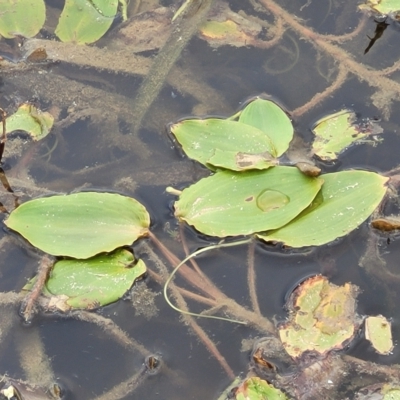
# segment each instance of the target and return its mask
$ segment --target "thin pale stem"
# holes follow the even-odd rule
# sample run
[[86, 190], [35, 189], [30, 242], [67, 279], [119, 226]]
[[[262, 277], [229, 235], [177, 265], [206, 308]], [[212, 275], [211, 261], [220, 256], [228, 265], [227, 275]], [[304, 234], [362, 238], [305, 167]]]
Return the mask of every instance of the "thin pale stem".
[[255, 259], [255, 242], [253, 241], [249, 244], [248, 249], [247, 261], [248, 267], [248, 273], [247, 277], [248, 283], [249, 294], [253, 310], [256, 314], [261, 315], [257, 294], [256, 285]]

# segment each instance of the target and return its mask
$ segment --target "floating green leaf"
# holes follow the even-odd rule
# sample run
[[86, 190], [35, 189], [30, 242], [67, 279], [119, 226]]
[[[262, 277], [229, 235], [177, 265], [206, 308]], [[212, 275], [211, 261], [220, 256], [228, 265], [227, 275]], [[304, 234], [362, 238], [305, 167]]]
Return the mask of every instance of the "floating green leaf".
[[361, 129], [361, 127], [355, 124], [355, 113], [348, 110], [341, 110], [339, 112], [326, 116], [317, 122], [313, 130], [315, 137], [312, 147], [314, 153], [320, 158], [324, 160], [335, 160], [339, 154], [355, 142], [365, 138], [369, 135], [374, 134], [381, 133], [382, 129], [370, 122]]
[[129, 245], [139, 237], [145, 235], [148, 231], [150, 220], [149, 215], [143, 205], [134, 199], [116, 194], [91, 192], [82, 192], [67, 195], [63, 195], [34, 199], [23, 204], [13, 211], [5, 222], [8, 227], [18, 232], [34, 245], [43, 251], [53, 255], [66, 256], [77, 258], [87, 258], [99, 253], [111, 251], [120, 246]]
[[45, 21], [46, 14], [44, 0], [2, 0], [0, 3], [0, 35], [6, 38], [14, 38], [15, 36], [32, 37], [36, 35], [42, 27]]
[[247, 379], [236, 389], [235, 398], [237, 400], [286, 400], [287, 398], [283, 392], [269, 384], [268, 382], [260, 378], [256, 377], [251, 378]]
[[390, 15], [395, 15], [399, 13], [400, 11], [400, 1], [398, 0], [367, 0], [365, 4], [359, 6], [360, 9], [365, 9], [369, 10], [370, 9], [378, 13], [385, 15], [392, 14]]
[[271, 101], [258, 98], [247, 105], [240, 115], [239, 122], [241, 122], [256, 127], [265, 133], [271, 140], [273, 144], [273, 150], [271, 154], [275, 157], [281, 156], [288, 148], [294, 132], [292, 124], [289, 118], [283, 110], [278, 105]]
[[175, 214], [179, 219], [184, 220], [204, 234], [221, 237], [239, 235], [245, 235], [285, 225], [296, 216], [310, 204], [320, 189], [324, 180], [317, 178], [311, 178], [306, 176], [293, 167], [280, 166], [264, 171], [250, 171], [243, 173], [227, 171], [220, 171], [212, 176], [203, 179], [183, 191], [175, 205]]
[[321, 175], [324, 180], [320, 196], [315, 199], [320, 204], [314, 204], [287, 225], [272, 232], [257, 234], [257, 236], [266, 241], [274, 241], [281, 242], [290, 247], [316, 246], [328, 243], [351, 232], [367, 219], [379, 204], [385, 195], [387, 178], [372, 172], [353, 170]]
[[6, 129], [8, 133], [18, 130], [26, 131], [31, 136], [33, 140], [37, 141], [42, 139], [47, 136], [53, 126], [54, 118], [50, 113], [41, 111], [31, 104], [27, 103], [21, 105], [15, 113], [9, 116], [6, 120]]
[[[43, 293], [45, 296], [50, 298], [49, 307], [65, 312], [71, 309], [92, 309], [112, 303], [120, 299], [132, 285], [136, 279], [143, 275], [146, 271], [146, 266], [142, 260], [135, 260], [134, 255], [130, 251], [123, 249], [119, 249], [110, 254], [103, 254], [84, 260], [63, 260], [56, 262], [46, 283]], [[22, 290], [30, 290], [34, 284], [35, 278], [33, 278]]]
[[381, 315], [376, 316], [370, 316], [366, 318], [365, 323], [365, 335], [366, 339], [370, 341], [375, 350], [380, 354], [384, 355], [388, 355], [393, 349], [393, 343], [391, 329], [391, 323], [384, 317]]
[[341, 287], [331, 284], [324, 276], [315, 276], [308, 279], [298, 286], [292, 294], [288, 305], [291, 315], [290, 320], [279, 328], [279, 333], [282, 343], [286, 350], [293, 358], [297, 358], [307, 351], [312, 351], [320, 354], [324, 354], [333, 349], [342, 348], [354, 335], [357, 324], [355, 310], [355, 297], [357, 293], [357, 287], [347, 283]]
[[271, 139], [262, 131], [252, 126], [235, 121], [220, 119], [210, 118], [205, 120], [195, 119], [184, 120], [171, 126], [171, 131], [182, 146], [187, 156], [198, 161], [208, 167], [212, 166], [217, 167], [221, 167], [236, 171], [252, 169], [266, 169], [276, 164], [271, 154], [275, 152]]
[[111, 26], [117, 12], [118, 4], [118, 0], [66, 0], [65, 5], [60, 17], [58, 25], [55, 32], [62, 42], [74, 42], [80, 44], [86, 44], [95, 42], [103, 36]]

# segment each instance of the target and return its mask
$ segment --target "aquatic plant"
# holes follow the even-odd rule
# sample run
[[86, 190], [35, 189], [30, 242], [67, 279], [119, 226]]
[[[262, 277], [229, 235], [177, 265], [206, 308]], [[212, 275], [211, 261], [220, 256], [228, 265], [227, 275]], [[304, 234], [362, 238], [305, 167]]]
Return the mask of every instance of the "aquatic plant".
[[[383, 213], [399, 183], [397, 169], [379, 174], [369, 171], [325, 172], [318, 178], [318, 168], [333, 168], [319, 159], [337, 163], [353, 139], [370, 139], [377, 145], [373, 120], [354, 125], [354, 117], [340, 102], [332, 104], [331, 98], [353, 75], [373, 90], [360, 100], [370, 99], [386, 120], [390, 117], [392, 102], [399, 99], [399, 86], [394, 77], [399, 65], [396, 59], [392, 65], [368, 66], [354, 50], [353, 42], [362, 47], [368, 17], [363, 17], [352, 33], [323, 34], [272, 0], [249, 0], [246, 12], [234, 13], [227, 6], [205, 1], [199, 9], [189, 7], [174, 19], [172, 35], [154, 61], [133, 53], [129, 37], [119, 49], [118, 43], [128, 38], [129, 32], [121, 28], [120, 37], [110, 39], [110, 46], [78, 48], [71, 44], [39, 39], [28, 40], [24, 45], [23, 63], [14, 64], [0, 60], [6, 81], [17, 92], [27, 90], [48, 105], [55, 118], [54, 132], [22, 153], [13, 148], [13, 139], [6, 143], [4, 161], [12, 163], [12, 169], [1, 175], [9, 193], [3, 196], [4, 209], [10, 210], [22, 201], [8, 219], [28, 211], [43, 200], [46, 210], [63, 193], [78, 189], [87, 182], [106, 191], [123, 190], [125, 202], [137, 197], [147, 206], [146, 196], [135, 194], [136, 183], [177, 187], [176, 216], [202, 229], [193, 216], [205, 213], [205, 209], [184, 208], [199, 194], [212, 191], [206, 183], [227, 177], [243, 180], [276, 175], [279, 182], [286, 170], [294, 177], [289, 186], [304, 192], [302, 205], [278, 218], [278, 226], [231, 232], [231, 235], [256, 234], [269, 242], [280, 242], [295, 247], [326, 243], [355, 229], [374, 211], [371, 228], [356, 233], [368, 238], [365, 255], [359, 260], [365, 272], [375, 280], [390, 301], [396, 300], [392, 288], [399, 283], [399, 276], [386, 268], [379, 246], [386, 237], [376, 233], [376, 229], [399, 229], [395, 216], [385, 217]], [[249, 307], [208, 277], [189, 254], [189, 246], [198, 248], [199, 242], [187, 246], [184, 226], [172, 233], [182, 241], [184, 255], [177, 242], [162, 233], [157, 225], [149, 229], [146, 222], [145, 232], [150, 238], [135, 243], [135, 255], [146, 260], [150, 281], [162, 288], [168, 280], [172, 269], [184, 262], [176, 273], [186, 282], [171, 279], [168, 288], [184, 322], [214, 357], [231, 380], [236, 399], [270, 394], [273, 389], [261, 377], [273, 383], [277, 398], [345, 398], [360, 390], [378, 392], [384, 398], [397, 392], [400, 379], [397, 367], [375, 364], [347, 354], [345, 349], [365, 317], [356, 315], [355, 298], [358, 291], [354, 285], [335, 286], [323, 279], [311, 279], [295, 289], [286, 306], [294, 306], [287, 321], [277, 326], [258, 299], [265, 286], [256, 276], [256, 240], [248, 240], [247, 284], [250, 301]], [[228, 67], [221, 73], [218, 66], [198, 68], [200, 61], [183, 58], [183, 64], [175, 65], [186, 44], [199, 31], [199, 37], [215, 46], [233, 44], [263, 49], [269, 58], [265, 63], [266, 76], [276, 75], [276, 82], [283, 86], [292, 71], [306, 80], [307, 76], [301, 68], [299, 38], [305, 39], [317, 52], [315, 69], [325, 86], [316, 84], [311, 99], [297, 93], [288, 85], [290, 96], [282, 94], [281, 98], [290, 103], [290, 116], [297, 124], [303, 114], [328, 112], [333, 106], [336, 110], [314, 126], [315, 139], [310, 152], [287, 148], [293, 128], [286, 121], [287, 133], [282, 143], [269, 136], [264, 147], [225, 148], [212, 147], [198, 159], [214, 171], [220, 168], [237, 168], [237, 172], [219, 171], [200, 180], [198, 175], [210, 175], [181, 159], [169, 168], [152, 169], [162, 155], [150, 152], [145, 134], [160, 129], [168, 121], [175, 120], [171, 130], [203, 123], [214, 126], [225, 119], [188, 119], [177, 121], [187, 111], [168, 99], [182, 92], [194, 106], [190, 113], [197, 116], [212, 113], [231, 115], [223, 124], [230, 127], [254, 121], [256, 112], [250, 108], [234, 113], [237, 100], [227, 100], [223, 91], [211, 87], [211, 78], [235, 77], [238, 72], [224, 60]], [[83, 274], [89, 264], [98, 278], [104, 274], [99, 256], [86, 260], [59, 260], [49, 278], [49, 271], [56, 260], [43, 255], [36, 278], [26, 287], [31, 293], [1, 292], [0, 299], [3, 309], [1, 345], [15, 323], [15, 313], [7, 305], [20, 305], [27, 321], [38, 312], [55, 312], [48, 299], [63, 296], [57, 276], [64, 281], [66, 268], [76, 268], [77, 275]], [[68, 311], [65, 316], [93, 323], [130, 352], [143, 358], [143, 365], [128, 372], [128, 376], [97, 399], [123, 398], [142, 386], [148, 377], [159, 370], [161, 359], [122, 330], [123, 321], [84, 310]], [[250, 364], [251, 373], [261, 376], [234, 382], [236, 373], [208, 331], [217, 329], [217, 323], [201, 328], [203, 320], [194, 318], [192, 311], [204, 308], [203, 315], [234, 319], [245, 324], [246, 334], [268, 336], [254, 343]], [[11, 378], [4, 378], [10, 387], [4, 395], [12, 396], [12, 389], [24, 396], [28, 387], [39, 396], [56, 380], [39, 334], [32, 334], [30, 341], [18, 345], [21, 366], [31, 387]], [[334, 215], [339, 208], [356, 208], [363, 200], [367, 205], [345, 231], [316, 235], [311, 231], [316, 222], [311, 219], [301, 224], [301, 218], [321, 213]], [[293, 327], [302, 324], [301, 317], [307, 314], [308, 326], [317, 338], [334, 333], [340, 339], [316, 356], [312, 348], [298, 349]], [[260, 204], [263, 210], [285, 209], [287, 194], [280, 181], [274, 190], [246, 193], [248, 203]], [[104, 72], [111, 74], [124, 73], [137, 80], [146, 75], [134, 101], [117, 91], [110, 90], [111, 78], [104, 79]], [[208, 261], [230, 258], [230, 250], [238, 243], [201, 237], [204, 247], [195, 254], [208, 254]], [[98, 133], [90, 154], [82, 136], [74, 136], [77, 122], [87, 120]], [[330, 205], [325, 199], [356, 181], [362, 187], [356, 196]], [[315, 304], [315, 313], [302, 309], [302, 315], [294, 313], [308, 292], [327, 301], [327, 308]], [[75, 77], [69, 78], [56, 72], [46, 73], [53, 61], [79, 67]], [[346, 139], [338, 145], [328, 140], [330, 148], [322, 146], [330, 136], [328, 120], [343, 128]], [[384, 328], [379, 334], [389, 337], [390, 320], [375, 317], [368, 324], [368, 337], [373, 338], [376, 324]], [[139, 263], [130, 250], [119, 250], [112, 254], [124, 267]], [[6, 255], [16, 246], [27, 247], [8, 234], [0, 243]], [[244, 87], [237, 85], [236, 99], [261, 91], [249, 81]], [[94, 309], [103, 304], [96, 298], [81, 298], [77, 302], [79, 308]], [[40, 185], [29, 177], [29, 172], [44, 170], [49, 174]], [[82, 163], [73, 164], [70, 156], [63, 153], [68, 145], [81, 155]], [[264, 122], [260, 120], [247, 130], [254, 138], [263, 130]], [[289, 63], [275, 65], [273, 57], [280, 52], [288, 55]], [[132, 25], [142, 23], [140, 33], [150, 37], [147, 26], [139, 16], [132, 19]], [[381, 355], [391, 352], [390, 342], [373, 345]], [[38, 63], [33, 63], [37, 49], [46, 56]], [[291, 252], [275, 246], [269, 254]], [[325, 68], [318, 58], [336, 61]], [[386, 191], [387, 180], [391, 187], [383, 202], [376, 208]], [[135, 239], [131, 237], [112, 246], [120, 247]], [[166, 361], [165, 366], [173, 384], [175, 378]], [[72, 303], [64, 298], [59, 304], [68, 308]], [[340, 326], [348, 334], [341, 336], [334, 328]], [[123, 290], [109, 297], [112, 301], [121, 297]], [[82, 83], [82, 72], [93, 84]], [[372, 54], [380, 42], [375, 42], [367, 54]], [[61, 133], [69, 127], [73, 139]], [[343, 300], [340, 304], [326, 300], [337, 297]], [[167, 21], [172, 19], [173, 13], [166, 9]], [[338, 393], [338, 388], [348, 388], [347, 394]], [[63, 199], [76, 198], [81, 194], [70, 194]], [[313, 176], [304, 176], [294, 165]], [[61, 397], [53, 385], [52, 395]], [[95, 252], [112, 249], [100, 246]], [[130, 276], [126, 287], [137, 278]], [[168, 84], [171, 91], [160, 92]], [[309, 232], [314, 242], [306, 242]], [[28, 362], [22, 355], [32, 354]], [[207, 18], [206, 30], [200, 28]], [[308, 215], [306, 207], [315, 207]], [[191, 69], [203, 73], [186, 73]], [[232, 264], [239, 263], [235, 254]], [[330, 229], [335, 224], [323, 223]], [[220, 227], [218, 236], [225, 237]], [[215, 236], [215, 231], [202, 231]], [[135, 299], [135, 286], [130, 293]], [[256, 172], [252, 168], [268, 168]], [[334, 1], [328, 7], [338, 7]], [[117, 212], [126, 206], [116, 206]], [[156, 98], [159, 93], [162, 105]]]

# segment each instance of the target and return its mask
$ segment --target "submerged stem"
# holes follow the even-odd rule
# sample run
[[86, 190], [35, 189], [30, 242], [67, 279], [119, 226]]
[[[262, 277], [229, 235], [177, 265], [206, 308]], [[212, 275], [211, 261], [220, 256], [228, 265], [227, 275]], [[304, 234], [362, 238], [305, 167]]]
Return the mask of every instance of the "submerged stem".
[[230, 247], [250, 243], [252, 239], [247, 239], [231, 243], [221, 243], [214, 245], [209, 246], [198, 250], [188, 256], [177, 265], [171, 273], [165, 283], [163, 291], [164, 297], [169, 306], [180, 313], [197, 317], [209, 318], [227, 321], [240, 324], [247, 325], [247, 323], [245, 322], [228, 318], [209, 315], [205, 315], [194, 313], [187, 311], [181, 309], [172, 304], [168, 296], [168, 286], [171, 281], [176, 273], [182, 265], [192, 258], [207, 251], [219, 248], [226, 247]]
[[146, 77], [141, 84], [134, 102], [132, 112], [135, 118], [135, 122], [133, 128], [133, 135], [137, 134], [143, 120], [152, 104], [164, 85], [167, 76], [189, 41], [194, 36], [205, 19], [212, 4], [213, 0], [192, 0], [187, 2], [185, 11], [177, 17], [173, 32], [155, 59]]

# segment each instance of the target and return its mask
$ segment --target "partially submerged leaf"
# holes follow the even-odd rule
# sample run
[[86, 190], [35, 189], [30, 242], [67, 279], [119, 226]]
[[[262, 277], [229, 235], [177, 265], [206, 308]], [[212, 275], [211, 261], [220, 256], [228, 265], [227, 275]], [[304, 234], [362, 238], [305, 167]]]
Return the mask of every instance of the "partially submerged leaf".
[[365, 323], [365, 336], [367, 340], [369, 340], [374, 348], [379, 354], [386, 355], [390, 354], [393, 349], [393, 344], [391, 328], [391, 324], [386, 318], [381, 315], [376, 316], [370, 316], [366, 318]]
[[398, 216], [391, 216], [387, 217], [377, 218], [371, 221], [371, 226], [376, 229], [386, 232], [387, 232], [400, 229], [400, 217]]
[[[181, 145], [187, 156], [198, 161], [206, 166], [222, 167], [227, 169], [238, 171], [249, 169], [264, 169], [268, 168], [276, 163], [272, 156], [275, 152], [271, 139], [262, 131], [252, 126], [235, 121], [221, 119], [210, 118], [202, 120], [196, 119], [190, 119], [181, 121], [171, 126], [171, 131]], [[245, 165], [241, 163], [240, 154], [245, 154], [251, 161]], [[250, 159], [254, 156], [254, 161]]]
[[[135, 280], [142, 276], [146, 271], [146, 266], [142, 260], [135, 260], [134, 255], [130, 251], [123, 249], [119, 249], [110, 254], [103, 254], [84, 260], [67, 259], [56, 262], [46, 283], [43, 294], [50, 299], [48, 308], [65, 312], [71, 309], [94, 309], [114, 302], [120, 299], [130, 288], [133, 284]], [[35, 278], [22, 289], [29, 291], [34, 282]]]
[[280, 157], [288, 148], [293, 136], [294, 130], [291, 121], [285, 112], [276, 104], [272, 101], [258, 98], [248, 104], [241, 113], [239, 118], [239, 122], [253, 126], [259, 129], [267, 135], [271, 140], [273, 144], [273, 150], [272, 155], [275, 157]]
[[369, 135], [383, 132], [376, 124], [369, 122], [366, 126], [362, 127], [354, 123], [355, 121], [355, 113], [348, 110], [341, 110], [339, 112], [326, 116], [318, 121], [312, 131], [316, 135], [312, 147], [313, 153], [323, 160], [336, 160], [338, 155], [354, 143], [365, 138]]
[[323, 182], [320, 178], [307, 177], [295, 168], [280, 166], [264, 171], [250, 171], [241, 173], [228, 171], [219, 171], [214, 175], [203, 179], [182, 191], [179, 200], [175, 202], [175, 213], [176, 217], [187, 222], [201, 232], [208, 235], [223, 237], [227, 236], [246, 235], [282, 226], [289, 222], [310, 204], [320, 189]]
[[383, 15], [388, 15], [392, 16], [396, 18], [398, 15], [400, 11], [400, 1], [398, 0], [367, 0], [365, 4], [359, 6], [360, 9], [364, 9], [371, 10]]
[[284, 227], [271, 232], [257, 234], [262, 240], [281, 242], [290, 247], [316, 246], [331, 242], [337, 238], [345, 236], [356, 228], [369, 217], [382, 200], [387, 190], [385, 184], [389, 179], [373, 172], [353, 170], [328, 174], [324, 174], [320, 176], [324, 181], [320, 195], [315, 199], [320, 203], [313, 205]]
[[118, 6], [118, 0], [66, 0], [63, 11], [60, 16], [59, 22], [55, 32], [61, 41], [66, 42], [72, 42], [80, 44], [87, 44], [95, 42], [103, 36], [110, 27], [116, 15]]
[[25, 103], [20, 106], [17, 111], [6, 119], [6, 129], [8, 133], [18, 130], [26, 131], [31, 136], [33, 140], [37, 141], [42, 139], [47, 136], [53, 126], [54, 118], [50, 113], [41, 111], [31, 104]]
[[87, 258], [99, 253], [111, 251], [119, 247], [132, 244], [139, 237], [147, 234], [150, 222], [150, 218], [144, 206], [134, 199], [117, 194], [92, 192], [83, 192], [66, 195], [61, 195], [35, 199], [24, 203], [13, 211], [5, 222], [8, 227], [16, 231], [26, 238], [32, 244], [43, 251], [53, 255], [80, 258]]
[[235, 395], [235, 399], [238, 400], [287, 400], [287, 398], [283, 392], [271, 385], [266, 381], [258, 377], [253, 377], [245, 380], [236, 390]]
[[332, 350], [342, 348], [348, 341], [352, 339], [358, 326], [358, 322], [355, 310], [355, 298], [358, 291], [357, 287], [347, 283], [343, 286], [332, 285], [324, 276], [315, 276], [308, 279], [298, 286], [292, 294], [289, 302], [290, 320], [279, 328], [279, 334], [283, 345], [290, 356], [297, 358], [307, 351], [311, 351], [323, 355]]
[[43, 0], [2, 0], [0, 6], [0, 33], [3, 37], [11, 39], [17, 36], [20, 36], [28, 38], [36, 35], [44, 24], [46, 15], [45, 4]]

